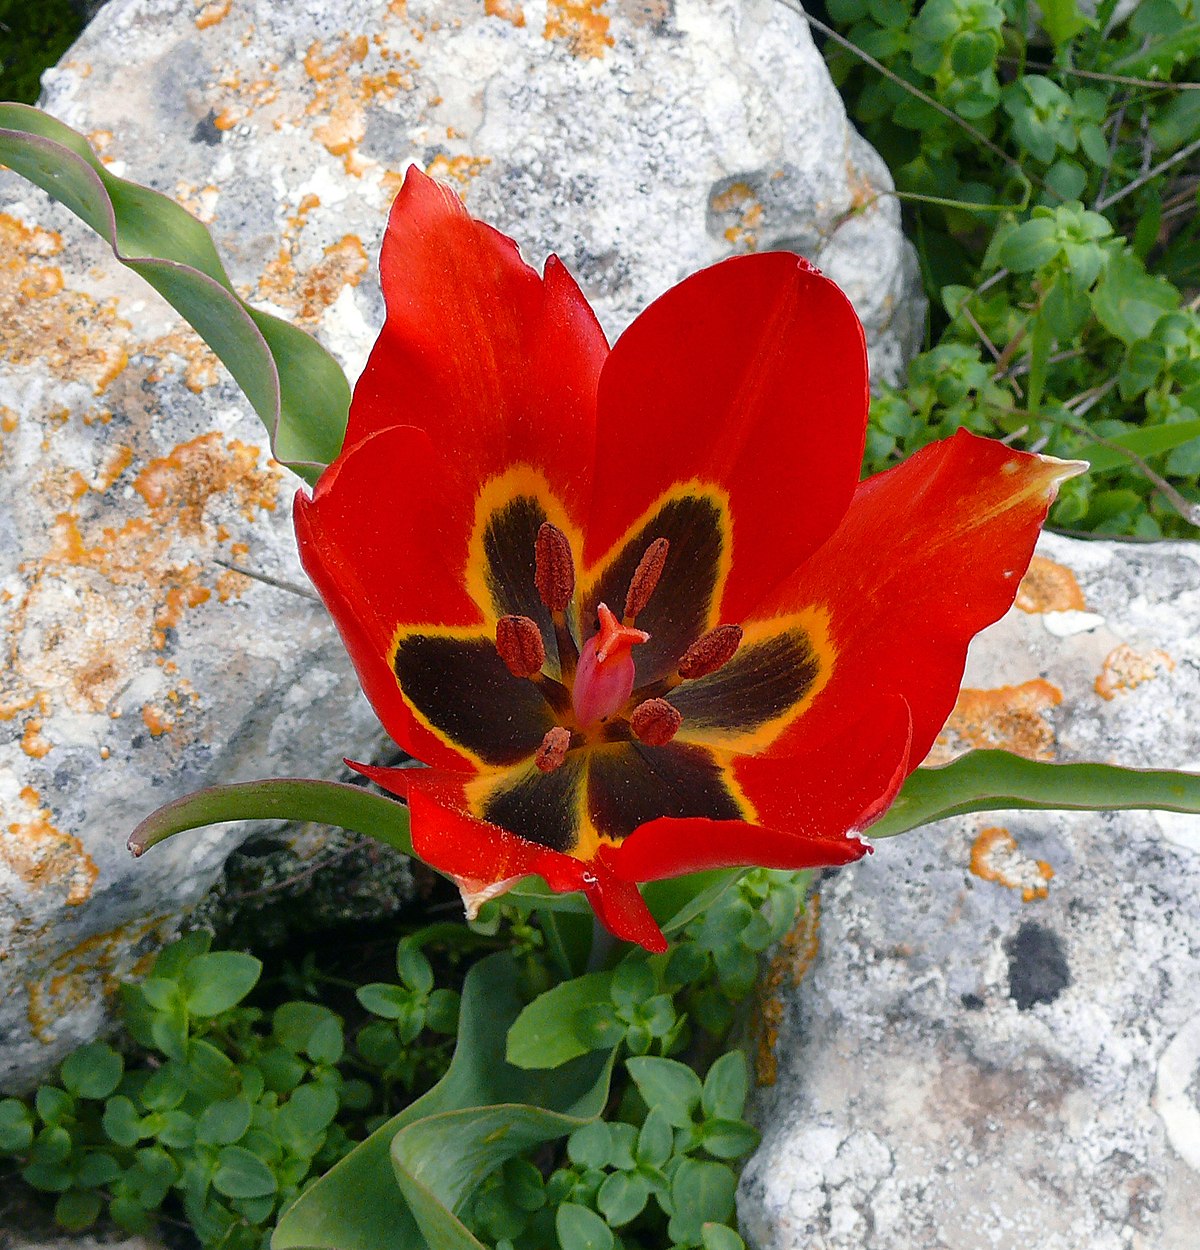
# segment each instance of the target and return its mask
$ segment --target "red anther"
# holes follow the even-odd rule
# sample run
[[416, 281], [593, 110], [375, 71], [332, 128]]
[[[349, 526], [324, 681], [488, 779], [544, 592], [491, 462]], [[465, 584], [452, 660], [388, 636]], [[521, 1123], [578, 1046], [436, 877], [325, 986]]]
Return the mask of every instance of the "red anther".
[[600, 627], [596, 639], [595, 655], [598, 664], [602, 666], [611, 659], [630, 650], [633, 645], [642, 644], [650, 640], [650, 634], [645, 631], [626, 626], [617, 619], [615, 614], [603, 602], [596, 608]]
[[535, 764], [539, 771], [546, 773], [552, 772], [562, 765], [570, 745], [571, 734], [564, 726], [555, 726], [547, 732], [535, 755]]
[[543, 603], [553, 612], [565, 611], [571, 600], [575, 583], [575, 573], [572, 553], [569, 541], [564, 533], [550, 522], [545, 522], [540, 526], [535, 542], [535, 584]]
[[546, 659], [545, 645], [539, 628], [531, 618], [519, 615], [507, 615], [498, 619], [496, 627], [496, 646], [501, 659], [515, 677], [524, 678], [531, 677], [541, 671]]
[[652, 746], [666, 745], [674, 738], [684, 720], [678, 709], [662, 698], [652, 698], [641, 703], [632, 712], [629, 722], [633, 734], [639, 741]]
[[689, 647], [679, 662], [678, 671], [682, 678], [691, 679], [706, 676], [718, 670], [731, 659], [738, 649], [743, 637], [743, 629], [737, 625], [720, 625], [704, 635]]
[[669, 549], [669, 540], [660, 537], [652, 542], [643, 555], [631, 579], [624, 605], [624, 616], [627, 621], [632, 621], [646, 606], [658, 583], [665, 564]]

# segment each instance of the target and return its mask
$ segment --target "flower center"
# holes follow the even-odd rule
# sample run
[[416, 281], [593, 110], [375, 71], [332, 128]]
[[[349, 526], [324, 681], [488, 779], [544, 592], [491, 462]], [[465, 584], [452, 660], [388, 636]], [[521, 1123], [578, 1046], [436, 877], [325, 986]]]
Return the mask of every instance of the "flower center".
[[548, 731], [535, 757], [536, 768], [547, 773], [561, 767], [570, 751], [591, 743], [636, 739], [650, 746], [664, 746], [673, 739], [684, 721], [681, 714], [664, 696], [682, 682], [710, 675], [730, 660], [743, 639], [740, 625], [720, 625], [694, 641], [680, 657], [675, 674], [638, 690], [633, 647], [649, 642], [650, 634], [635, 626], [636, 616], [648, 606], [669, 555], [669, 541], [659, 537], [649, 544], [630, 580], [621, 619], [604, 603], [597, 604], [597, 631], [579, 648], [569, 626], [567, 615], [575, 595], [575, 567], [569, 541], [560, 529], [548, 522], [541, 524], [534, 546], [535, 582], [538, 594], [551, 616], [559, 658], [559, 681], [545, 674], [546, 644], [537, 623], [528, 616], [508, 615], [497, 621], [496, 648], [512, 675], [536, 682], [559, 723]]

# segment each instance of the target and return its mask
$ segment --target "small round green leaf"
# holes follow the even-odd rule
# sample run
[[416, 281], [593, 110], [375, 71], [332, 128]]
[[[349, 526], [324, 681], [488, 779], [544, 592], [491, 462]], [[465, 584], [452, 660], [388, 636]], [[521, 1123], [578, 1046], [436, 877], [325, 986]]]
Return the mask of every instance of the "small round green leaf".
[[100, 1041], [82, 1047], [71, 1054], [63, 1063], [61, 1073], [63, 1083], [70, 1092], [80, 1098], [105, 1099], [117, 1088], [124, 1070], [123, 1058], [110, 1046]]
[[211, 1017], [229, 1009], [242, 1000], [256, 984], [262, 971], [262, 963], [251, 955], [235, 951], [217, 951], [194, 958], [184, 970], [181, 982], [188, 1010], [196, 1016]]
[[258, 1198], [276, 1192], [276, 1180], [272, 1171], [257, 1155], [239, 1146], [228, 1146], [219, 1153], [217, 1168], [212, 1177], [213, 1186], [224, 1196], [234, 1199]]
[[555, 1226], [561, 1250], [613, 1250], [615, 1242], [613, 1234], [607, 1223], [599, 1216], [585, 1207], [572, 1203], [564, 1203], [559, 1207], [556, 1215]]
[[99, 1194], [90, 1190], [72, 1190], [61, 1194], [55, 1205], [54, 1218], [59, 1225], [71, 1232], [78, 1232], [92, 1225], [100, 1214], [103, 1203]]

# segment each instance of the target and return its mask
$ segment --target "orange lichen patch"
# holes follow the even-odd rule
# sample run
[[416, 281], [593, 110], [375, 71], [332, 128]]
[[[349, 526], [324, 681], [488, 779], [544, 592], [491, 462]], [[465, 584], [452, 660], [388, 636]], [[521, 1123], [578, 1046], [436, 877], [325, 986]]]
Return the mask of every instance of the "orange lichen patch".
[[543, 34], [545, 39], [566, 42], [572, 55], [581, 58], [603, 58], [606, 48], [614, 46], [614, 39], [609, 32], [610, 20], [604, 10], [604, 0], [548, 0], [545, 24]]
[[878, 197], [878, 191], [861, 170], [851, 161], [847, 159], [845, 165], [845, 170], [848, 188], [851, 194], [850, 203], [852, 211], [861, 211], [875, 201]]
[[61, 831], [54, 826], [50, 809], [42, 805], [41, 795], [34, 789], [26, 785], [20, 792], [20, 799], [26, 811], [22, 814], [7, 813], [17, 819], [6, 820], [0, 830], [0, 864], [14, 874], [28, 889], [39, 893], [50, 886], [65, 887], [64, 903], [69, 906], [80, 906], [90, 898], [98, 872], [97, 866], [74, 835]]
[[232, 6], [232, 0], [210, 0], [200, 9], [195, 18], [195, 24], [198, 29], [204, 30], [220, 23], [227, 17]]
[[173, 926], [169, 918], [157, 917], [93, 936], [55, 958], [40, 978], [27, 981], [25, 985], [28, 997], [27, 1017], [32, 1035], [44, 1044], [55, 1041], [54, 1023], [73, 1009], [94, 1005], [98, 997], [104, 999], [114, 997], [123, 981], [146, 974], [159, 947], [169, 939]]
[[213, 126], [218, 130], [225, 132], [235, 127], [240, 119], [237, 113], [229, 107], [225, 107], [213, 116]]
[[247, 520], [252, 520], [258, 510], [274, 511], [280, 475], [278, 471], [258, 468], [258, 449], [233, 439], [225, 445], [219, 432], [211, 432], [179, 445], [169, 455], [150, 461], [137, 476], [134, 487], [154, 512], [169, 511], [183, 534], [200, 533], [204, 508], [213, 495], [229, 490], [236, 497]]
[[463, 187], [468, 186], [471, 180], [478, 176], [485, 167], [492, 162], [489, 156], [479, 156], [459, 155], [451, 157], [439, 153], [426, 168], [426, 172], [430, 177], [456, 181]]
[[160, 366], [147, 374], [147, 382], [158, 382], [167, 374], [169, 361], [173, 358], [183, 363], [183, 378], [185, 386], [194, 393], [200, 393], [205, 389], [217, 383], [221, 375], [221, 364], [215, 353], [193, 331], [181, 329], [159, 337], [140, 348], [138, 352], [160, 359]]
[[486, 15], [500, 18], [510, 22], [516, 27], [525, 27], [526, 21], [522, 6], [512, 0], [485, 0], [484, 9]]
[[19, 418], [16, 412], [6, 406], [0, 405], [0, 432], [7, 433], [11, 433], [15, 431], [19, 423]]
[[21, 749], [30, 757], [36, 759], [44, 758], [52, 750], [52, 744], [42, 733], [43, 721], [36, 717], [30, 719], [26, 724], [21, 741]]
[[62, 252], [62, 238], [55, 232], [37, 227], [28, 227], [11, 215], [0, 213], [0, 323], [5, 329], [0, 341], [0, 358], [21, 368], [40, 360], [57, 376], [89, 382], [97, 393], [108, 387], [128, 362], [121, 331], [129, 331], [129, 324], [116, 316], [116, 300], [99, 302], [80, 292], [64, 289], [62, 271], [47, 261]]
[[1106, 657], [1100, 674], [1095, 680], [1094, 687], [1099, 696], [1110, 702], [1119, 693], [1127, 692], [1167, 671], [1174, 671], [1175, 663], [1171, 656], [1160, 648], [1140, 653], [1123, 642]]
[[178, 181], [173, 198], [204, 224], [211, 224], [215, 219], [216, 209], [220, 196], [220, 189], [215, 185], [210, 183], [202, 187], [183, 181]]
[[925, 762], [929, 765], [945, 764], [969, 749], [1001, 748], [1031, 759], [1050, 760], [1054, 757], [1055, 735], [1045, 713], [1062, 702], [1062, 691], [1047, 680], [1039, 678], [1018, 685], [987, 689], [963, 689], [947, 722]]
[[1033, 860], [1021, 854], [1015, 839], [1006, 827], [990, 826], [981, 830], [972, 845], [969, 866], [972, 873], [982, 879], [1020, 892], [1023, 900], [1028, 902], [1048, 897], [1048, 884], [1055, 874], [1050, 864], [1043, 860]]
[[218, 598], [221, 603], [226, 603], [233, 599], [240, 599], [252, 583], [252, 579], [246, 575], [234, 570], [225, 570], [216, 578], [216, 586]]
[[759, 1086], [774, 1085], [778, 1072], [775, 1050], [784, 1013], [781, 991], [788, 981], [793, 989], [798, 987], [812, 965], [819, 951], [820, 895], [813, 894], [793, 927], [783, 939], [769, 965], [759, 993], [756, 1026], [757, 1039], [756, 1064], [756, 1078]]
[[743, 182], [736, 182], [715, 195], [710, 199], [710, 210], [718, 216], [729, 219], [729, 223], [723, 230], [724, 237], [735, 249], [745, 252], [756, 251], [759, 241], [759, 232], [763, 216], [763, 207], [750, 186]]
[[168, 733], [174, 728], [175, 724], [161, 709], [151, 704], [147, 704], [142, 707], [141, 712], [142, 719], [151, 736], [156, 738]]
[[1015, 601], [1017, 607], [1028, 613], [1042, 613], [1054, 611], [1086, 611], [1086, 601], [1075, 575], [1071, 569], [1039, 555], [1034, 555], [1027, 571], [1019, 585]]
[[308, 202], [319, 203], [314, 195], [302, 202], [296, 217], [290, 218], [278, 256], [267, 266], [259, 283], [258, 294], [294, 313], [297, 320], [310, 323], [318, 321], [326, 308], [333, 304], [344, 287], [358, 285], [368, 268], [368, 257], [359, 236], [348, 234], [325, 249], [323, 259], [305, 272], [299, 274], [295, 267], [291, 236], [308, 210], [305, 206]]

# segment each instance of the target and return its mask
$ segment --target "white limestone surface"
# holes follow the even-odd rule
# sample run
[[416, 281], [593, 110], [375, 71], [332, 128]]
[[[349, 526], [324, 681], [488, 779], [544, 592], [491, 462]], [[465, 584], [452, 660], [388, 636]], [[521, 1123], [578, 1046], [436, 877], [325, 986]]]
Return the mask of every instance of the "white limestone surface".
[[[783, 989], [767, 1014], [778, 1026], [773, 1053], [765, 1049], [758, 1111], [765, 1141], [743, 1174], [739, 1207], [749, 1246], [764, 1250], [1196, 1250], [1200, 1227], [1200, 817], [1139, 812], [1102, 814], [1010, 812], [956, 819], [876, 845], [876, 854], [822, 882], [816, 959], [805, 967], [794, 952], [811, 953], [811, 937], [783, 954], [772, 981]], [[1014, 611], [975, 641], [958, 707], [934, 754], [940, 761], [969, 746], [1002, 746], [1045, 759], [1200, 769], [1200, 544], [1084, 543], [1046, 535]]]
[[[914, 344], [923, 304], [885, 169], [851, 128], [803, 22], [770, 0], [111, 0], [45, 84], [45, 106], [89, 137], [111, 169], [173, 195], [210, 224], [235, 283], [251, 300], [316, 332], [356, 376], [383, 315], [373, 264], [390, 199], [411, 161], [455, 184], [473, 210], [517, 238], [534, 262], [555, 249], [577, 274], [613, 335], [651, 298], [693, 270], [739, 250], [795, 245], [847, 286], [868, 327], [877, 376], [894, 376]], [[120, 977], [136, 971], [213, 879], [240, 829], [178, 839], [133, 864], [123, 848], [130, 827], [157, 804], [203, 784], [262, 776], [332, 773], [343, 753], [371, 756], [378, 733], [320, 606], [232, 573], [221, 560], [299, 582], [288, 513], [295, 482], [269, 460], [263, 432], [224, 372], [161, 302], [67, 214], [13, 175], [0, 172], [0, 611], [6, 657], [0, 680], [0, 1087], [19, 1089], [105, 1023], [106, 1003]]]

